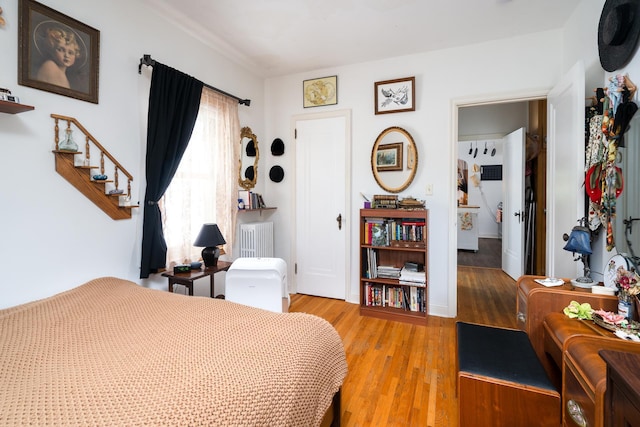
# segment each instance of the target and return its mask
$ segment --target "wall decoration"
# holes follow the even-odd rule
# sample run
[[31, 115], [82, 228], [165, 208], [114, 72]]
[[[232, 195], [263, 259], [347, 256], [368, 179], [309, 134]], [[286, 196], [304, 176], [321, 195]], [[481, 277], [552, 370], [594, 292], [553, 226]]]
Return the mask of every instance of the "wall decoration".
[[304, 108], [331, 105], [337, 104], [337, 76], [330, 76], [321, 78], [307, 80], [303, 81], [303, 102]]
[[284, 142], [279, 138], [275, 138], [272, 143], [271, 146], [271, 152], [273, 156], [280, 156], [284, 154], [285, 149]]
[[19, 13], [18, 84], [98, 104], [99, 31], [33, 0], [20, 0]]
[[270, 169], [269, 176], [272, 181], [276, 183], [278, 183], [282, 181], [284, 177], [284, 171], [282, 167], [278, 165], [274, 166]]
[[393, 143], [389, 144], [379, 145], [376, 154], [376, 167], [378, 171], [403, 171], [403, 143]]
[[377, 82], [374, 83], [375, 95], [375, 114], [380, 114], [411, 111], [415, 111], [415, 77], [404, 78]]

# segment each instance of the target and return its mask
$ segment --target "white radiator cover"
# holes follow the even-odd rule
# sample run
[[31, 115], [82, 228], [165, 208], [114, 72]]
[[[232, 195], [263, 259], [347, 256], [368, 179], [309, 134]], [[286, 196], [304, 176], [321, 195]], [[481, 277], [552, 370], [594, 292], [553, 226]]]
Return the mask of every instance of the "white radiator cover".
[[251, 223], [245, 223], [240, 225], [240, 257], [245, 258], [251, 258], [264, 257], [269, 258], [273, 257], [274, 248], [273, 241], [273, 222], [255, 222]]

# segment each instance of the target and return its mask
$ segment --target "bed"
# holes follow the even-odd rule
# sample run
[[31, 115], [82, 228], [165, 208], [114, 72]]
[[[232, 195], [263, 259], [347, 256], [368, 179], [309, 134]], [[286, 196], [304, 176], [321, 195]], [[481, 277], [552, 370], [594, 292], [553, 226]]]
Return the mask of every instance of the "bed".
[[344, 347], [335, 329], [324, 319], [304, 313], [274, 313], [218, 299], [185, 296], [145, 288], [128, 281], [115, 278], [99, 278], [73, 289], [51, 297], [0, 311], [0, 425], [48, 425], [85, 426], [116, 425], [317, 426], [328, 420], [325, 415], [332, 403], [339, 403], [339, 391], [347, 371]]

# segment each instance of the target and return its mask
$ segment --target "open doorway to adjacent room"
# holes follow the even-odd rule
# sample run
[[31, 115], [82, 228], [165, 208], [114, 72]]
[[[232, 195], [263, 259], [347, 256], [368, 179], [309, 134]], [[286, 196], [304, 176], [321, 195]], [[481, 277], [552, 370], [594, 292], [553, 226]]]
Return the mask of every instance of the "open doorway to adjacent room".
[[542, 208], [545, 204], [546, 162], [546, 99], [511, 102], [501, 102], [475, 106], [466, 106], [458, 108], [458, 157], [457, 161], [458, 177], [458, 248], [457, 255], [458, 266], [502, 269], [502, 251], [503, 199], [507, 183], [502, 180], [504, 137], [516, 129], [524, 128], [526, 133], [525, 146], [523, 150], [524, 162], [524, 211], [521, 218], [525, 222], [524, 249], [524, 274], [544, 274], [545, 258], [545, 226]]

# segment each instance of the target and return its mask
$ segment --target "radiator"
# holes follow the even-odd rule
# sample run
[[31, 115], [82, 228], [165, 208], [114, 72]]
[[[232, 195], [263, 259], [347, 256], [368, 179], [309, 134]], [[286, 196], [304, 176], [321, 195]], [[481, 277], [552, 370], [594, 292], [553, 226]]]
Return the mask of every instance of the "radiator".
[[240, 224], [240, 257], [273, 257], [273, 222], [256, 222], [252, 223]]

